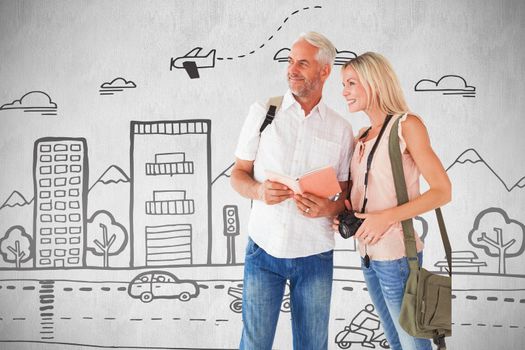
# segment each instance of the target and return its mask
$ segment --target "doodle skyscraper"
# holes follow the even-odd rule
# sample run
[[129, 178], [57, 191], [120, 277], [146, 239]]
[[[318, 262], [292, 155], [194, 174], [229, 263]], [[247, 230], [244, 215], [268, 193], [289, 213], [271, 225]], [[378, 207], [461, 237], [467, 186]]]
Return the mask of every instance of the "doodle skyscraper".
[[38, 139], [34, 145], [33, 176], [35, 194], [34, 209], [35, 267], [80, 267], [84, 265], [88, 174], [87, 144], [85, 138], [54, 138], [49, 137]]

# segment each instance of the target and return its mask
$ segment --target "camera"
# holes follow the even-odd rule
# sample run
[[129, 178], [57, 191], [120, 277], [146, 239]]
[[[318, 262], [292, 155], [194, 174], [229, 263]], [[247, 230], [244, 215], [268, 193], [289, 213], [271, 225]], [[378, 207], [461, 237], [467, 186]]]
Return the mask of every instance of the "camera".
[[360, 219], [355, 216], [354, 211], [350, 211], [346, 209], [341, 213], [337, 216], [339, 223], [338, 230], [342, 238], [346, 239], [352, 236], [354, 236], [357, 231], [363, 222], [365, 220]]

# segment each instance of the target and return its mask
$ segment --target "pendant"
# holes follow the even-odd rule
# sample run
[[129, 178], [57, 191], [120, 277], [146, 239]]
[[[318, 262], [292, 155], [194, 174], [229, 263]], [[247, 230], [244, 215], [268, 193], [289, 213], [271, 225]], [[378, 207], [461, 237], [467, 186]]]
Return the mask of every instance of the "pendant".
[[364, 260], [364, 264], [366, 268], [369, 268], [370, 266], [370, 258], [368, 254], [365, 254]]

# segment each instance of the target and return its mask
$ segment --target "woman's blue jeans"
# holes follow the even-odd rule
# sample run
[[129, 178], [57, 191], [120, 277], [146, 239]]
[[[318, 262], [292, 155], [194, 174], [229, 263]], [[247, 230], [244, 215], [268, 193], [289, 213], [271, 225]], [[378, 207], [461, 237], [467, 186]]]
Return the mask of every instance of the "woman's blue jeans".
[[287, 280], [289, 281], [293, 340], [293, 349], [298, 350], [320, 350], [327, 349], [329, 316], [333, 273], [333, 251], [305, 257], [288, 259], [272, 257], [249, 238], [246, 250], [244, 270], [243, 299], [242, 303], [243, 327], [240, 350], [270, 350], [272, 347], [281, 306]]
[[[417, 338], [411, 336], [403, 330], [398, 321], [400, 313], [405, 286], [407, 281], [410, 269], [409, 268], [408, 259], [405, 257], [397, 260], [383, 261], [371, 260], [369, 268], [364, 265], [364, 259], [362, 259], [362, 268], [370, 297], [381, 320], [383, 329], [387, 340], [392, 350], [430, 350], [432, 349], [430, 340]], [[419, 264], [422, 265], [422, 253], [418, 253]]]

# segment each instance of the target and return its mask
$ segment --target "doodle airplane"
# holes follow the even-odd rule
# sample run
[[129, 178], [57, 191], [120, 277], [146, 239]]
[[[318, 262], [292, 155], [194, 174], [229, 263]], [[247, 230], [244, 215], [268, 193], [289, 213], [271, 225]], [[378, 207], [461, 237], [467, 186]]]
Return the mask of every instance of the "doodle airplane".
[[185, 69], [187, 73], [191, 79], [199, 78], [198, 68], [213, 68], [215, 65], [215, 55], [216, 51], [214, 48], [205, 55], [200, 55], [202, 48], [200, 47], [196, 47], [189, 52], [183, 56], [175, 58], [171, 58], [170, 71], [174, 68], [181, 69]]

